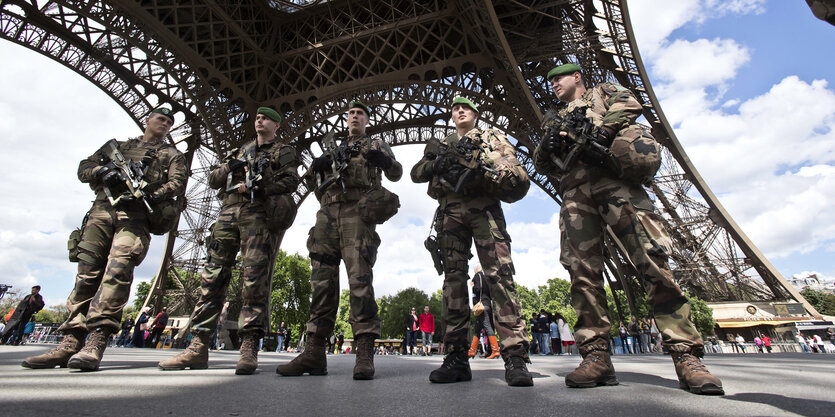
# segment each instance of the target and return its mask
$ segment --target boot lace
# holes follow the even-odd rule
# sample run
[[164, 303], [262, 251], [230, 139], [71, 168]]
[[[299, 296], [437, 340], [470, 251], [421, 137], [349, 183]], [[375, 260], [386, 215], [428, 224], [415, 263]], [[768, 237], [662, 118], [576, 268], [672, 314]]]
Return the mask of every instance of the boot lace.
[[510, 357], [506, 364], [506, 369], [509, 370], [519, 369], [527, 371], [526, 363], [524, 359], [520, 357]]
[[708, 372], [706, 367], [702, 364], [699, 358], [693, 355], [688, 353], [689, 354], [682, 354], [677, 358], [677, 362], [684, 364], [692, 372]]

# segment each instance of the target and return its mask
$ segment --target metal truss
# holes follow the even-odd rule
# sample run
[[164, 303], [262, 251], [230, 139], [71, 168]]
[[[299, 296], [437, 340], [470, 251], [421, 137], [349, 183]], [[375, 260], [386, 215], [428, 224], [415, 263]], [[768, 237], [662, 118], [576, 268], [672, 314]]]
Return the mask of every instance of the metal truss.
[[[343, 113], [349, 100], [360, 99], [375, 108], [369, 131], [393, 145], [419, 143], [451, 133], [446, 106], [456, 94], [471, 97], [482, 111], [480, 123], [507, 133], [534, 182], [559, 203], [556, 184], [534, 171], [530, 155], [539, 139], [542, 110], [559, 106], [543, 75], [557, 63], [576, 62], [583, 66], [589, 84], [612, 80], [632, 90], [642, 103], [649, 128], [666, 149], [663, 167], [649, 189], [658, 210], [668, 221], [676, 247], [670, 263], [681, 286], [708, 300], [799, 300], [813, 316], [818, 314], [752, 244], [716, 199], [684, 152], [661, 111], [636, 48], [625, 1], [605, 0], [406, 0], [124, 1], [1, 1], [0, 22], [3, 37], [54, 58], [102, 88], [140, 124], [157, 103], [168, 103], [186, 119], [172, 135], [172, 140], [187, 142], [191, 167], [187, 210], [182, 217], [178, 233], [169, 235], [168, 250], [148, 302], [160, 303], [163, 295], [173, 296], [183, 313], [193, 307], [197, 278], [205, 258], [205, 238], [218, 210], [218, 203], [206, 185], [206, 175], [216, 159], [254, 134], [248, 117], [258, 106], [271, 105], [286, 117], [281, 133], [297, 147], [307, 167], [319, 138], [328, 132], [346, 132]], [[612, 283], [629, 291], [623, 281], [634, 281], [634, 269], [615, 239], [607, 239], [608, 269], [617, 280]], [[299, 204], [309, 192], [302, 185], [294, 196]], [[165, 289], [163, 277], [169, 277], [174, 289]]]

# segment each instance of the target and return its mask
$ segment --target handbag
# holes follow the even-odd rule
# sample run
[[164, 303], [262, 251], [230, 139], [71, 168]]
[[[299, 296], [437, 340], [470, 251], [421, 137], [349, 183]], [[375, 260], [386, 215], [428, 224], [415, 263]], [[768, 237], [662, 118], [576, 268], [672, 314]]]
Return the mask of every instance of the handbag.
[[484, 307], [481, 301], [480, 301], [473, 306], [473, 313], [475, 316], [479, 316], [484, 313]]

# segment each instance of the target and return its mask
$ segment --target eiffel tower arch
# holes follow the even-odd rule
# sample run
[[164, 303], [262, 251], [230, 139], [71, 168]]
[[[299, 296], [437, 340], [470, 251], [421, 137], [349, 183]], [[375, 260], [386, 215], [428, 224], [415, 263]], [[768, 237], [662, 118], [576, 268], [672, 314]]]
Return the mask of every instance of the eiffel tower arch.
[[[819, 315], [744, 234], [711, 191], [679, 143], [654, 94], [635, 42], [625, 0], [492, 1], [488, 0], [415, 0], [113, 1], [3, 0], [0, 12], [0, 36], [60, 62], [102, 89], [139, 124], [157, 104], [169, 104], [185, 120], [173, 129], [170, 139], [186, 152], [190, 167], [186, 210], [181, 217], [178, 231], [167, 236], [166, 251], [146, 302], [159, 305], [166, 294], [176, 304], [168, 308], [187, 314], [196, 300], [195, 279], [183, 275], [198, 275], [206, 255], [205, 238], [220, 206], [205, 181], [216, 159], [254, 134], [248, 115], [262, 104], [270, 104], [287, 117], [281, 128], [301, 154], [305, 171], [312, 158], [311, 146], [328, 131], [346, 131], [341, 114], [350, 99], [360, 98], [375, 108], [370, 131], [393, 146], [416, 143], [449, 134], [448, 113], [436, 106], [459, 94], [473, 98], [482, 110], [481, 121], [506, 133], [516, 145], [519, 157], [536, 185], [559, 203], [555, 185], [534, 171], [530, 155], [539, 139], [542, 110], [558, 106], [543, 75], [556, 64], [575, 61], [584, 67], [589, 84], [612, 80], [632, 90], [642, 104], [648, 127], [665, 148], [662, 168], [648, 189], [658, 211], [667, 221], [676, 246], [670, 262], [678, 283], [684, 288], [709, 301], [798, 301], [812, 317]], [[636, 289], [634, 267], [611, 232], [606, 242], [609, 283], [629, 294]], [[302, 184], [294, 196], [299, 204], [310, 193]], [[169, 280], [176, 289], [165, 288]]]

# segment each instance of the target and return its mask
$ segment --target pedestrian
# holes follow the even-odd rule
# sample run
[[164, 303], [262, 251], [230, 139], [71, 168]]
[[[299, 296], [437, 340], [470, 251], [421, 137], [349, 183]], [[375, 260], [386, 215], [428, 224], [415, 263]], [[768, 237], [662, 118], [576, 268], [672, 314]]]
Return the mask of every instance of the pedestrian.
[[284, 344], [284, 339], [286, 338], [287, 334], [287, 330], [285, 326], [285, 323], [282, 321], [279, 326], [277, 330], [277, 343], [276, 352], [281, 352]]
[[618, 330], [622, 348], [624, 354], [633, 353], [631, 345], [628, 342], [628, 331], [626, 326], [621, 321]]
[[565, 354], [572, 355], [573, 345], [575, 345], [575, 340], [573, 332], [571, 328], [565, 319], [562, 315], [558, 315], [557, 319], [557, 323], [559, 328], [560, 334], [560, 339], [562, 343], [562, 349]]
[[337, 346], [336, 353], [342, 353], [342, 349], [344, 342], [344, 334], [341, 332], [340, 332], [337, 338]]
[[806, 339], [802, 334], [801, 332], [798, 332], [795, 337], [796, 342], [797, 342], [801, 349], [801, 352], [806, 353], [811, 353], [811, 350], [808, 343], [807, 343]]
[[745, 340], [741, 334], [737, 333], [735, 340], [737, 345], [738, 345], [741, 350], [741, 354], [746, 352], [745, 345]]
[[287, 144], [290, 138], [279, 138], [277, 133], [283, 118], [276, 110], [266, 106], [257, 108], [252, 117], [256, 136], [228, 155], [224, 162], [209, 173], [208, 184], [212, 189], [219, 189], [218, 197], [223, 203], [212, 230], [208, 250], [208, 259], [202, 275], [201, 294], [190, 317], [194, 335], [188, 347], [180, 354], [159, 363], [161, 370], [204, 369], [208, 367], [209, 345], [212, 333], [216, 331], [239, 250], [241, 254], [241, 296], [243, 304], [240, 310], [237, 334], [241, 337], [240, 354], [235, 371], [236, 375], [251, 375], [258, 367], [258, 353], [263, 339], [270, 327], [269, 305], [274, 264], [285, 231], [295, 219], [296, 206], [292, 196], [299, 184], [298, 168], [299, 160], [294, 147]]
[[531, 338], [530, 339], [530, 345], [529, 350], [530, 354], [537, 354], [540, 350], [539, 341], [541, 338], [538, 329], [539, 329], [538, 316], [536, 313], [533, 313], [529, 321]]
[[550, 332], [549, 323], [550, 321], [547, 312], [543, 309], [541, 309], [537, 321], [537, 332], [539, 336], [539, 344], [540, 348], [539, 355], [546, 355], [550, 354]]
[[764, 334], [760, 334], [760, 339], [767, 353], [771, 353], [772, 351], [772, 347], [771, 345], [772, 339], [767, 336]]
[[45, 305], [43, 298], [40, 294], [41, 287], [36, 285], [31, 288], [31, 292], [27, 295], [18, 303], [10, 317], [7, 324], [4, 329], [0, 338], [0, 344], [6, 344], [14, 336], [14, 344], [19, 344], [23, 343], [25, 327], [32, 316], [42, 309]]
[[122, 322], [121, 327], [121, 331], [116, 343], [116, 347], [125, 347], [129, 342], [131, 335], [131, 331], [135, 324], [133, 317], [129, 314], [126, 319]]
[[163, 332], [167, 325], [169, 316], [166, 307], [162, 307], [162, 309], [157, 315], [150, 326], [151, 332], [148, 340], [147, 347], [156, 348], [156, 344], [161, 341], [161, 337]]
[[148, 325], [150, 318], [151, 306], [145, 306], [142, 310], [140, 314], [135, 323], [132, 342], [133, 347], [138, 348], [143, 348], [145, 341]]
[[629, 338], [633, 342], [629, 344], [632, 348], [632, 353], [644, 353], [643, 346], [642, 348], [640, 340], [641, 332], [641, 326], [633, 315], [629, 322]]
[[[134, 269], [145, 259], [150, 243], [150, 234], [165, 234], [175, 226], [183, 203], [182, 197], [187, 176], [184, 155], [165, 139], [175, 121], [173, 112], [170, 108], [160, 107], [151, 111], [145, 121], [146, 125], [143, 135], [124, 142], [110, 141], [79, 164], [78, 177], [81, 182], [88, 183], [96, 193], [96, 198], [83, 223], [79, 237], [71, 239], [70, 258], [78, 261], [78, 271], [73, 289], [67, 302], [69, 317], [58, 329], [64, 336], [60, 345], [42, 355], [27, 358], [21, 365], [31, 368], [48, 368], [64, 366], [85, 371], [98, 370], [109, 338], [120, 329], [123, 308], [129, 298]], [[147, 185], [135, 189], [125, 170], [127, 161], [143, 173], [141, 177], [133, 179]]]
[[651, 326], [646, 318], [642, 318], [639, 322], [640, 330], [639, 336], [642, 352], [647, 353], [652, 351], [650, 347], [651, 330]]
[[820, 335], [816, 334], [813, 337], [815, 346], [819, 354], [820, 353], [826, 353], [825, 345]]
[[[590, 123], [584, 133], [589, 141], [580, 154], [568, 135], [576, 135], [554, 127], [535, 149], [533, 161], [537, 172], [555, 179], [562, 201], [560, 213], [561, 247], [560, 261], [570, 273], [572, 304], [577, 311], [577, 341], [584, 359], [580, 366], [564, 378], [568, 387], [589, 387], [618, 384], [608, 351], [611, 323], [607, 316], [606, 299], [602, 275], [604, 259], [603, 248], [604, 229], [609, 228], [623, 245], [647, 293], [654, 317], [664, 338], [665, 346], [671, 353], [680, 385], [697, 394], [724, 394], [720, 380], [708, 372], [700, 360], [704, 350], [701, 336], [690, 318], [691, 306], [674, 279], [669, 267], [668, 254], [672, 252], [672, 240], [667, 231], [664, 220], [653, 209], [653, 203], [642, 186], [653, 178], [661, 163], [661, 148], [648, 132], [635, 121], [642, 113], [643, 107], [629, 90], [613, 83], [603, 83], [587, 89], [580, 65], [569, 63], [553, 68], [546, 76], [556, 96], [567, 106], [559, 111], [561, 116], [577, 115]], [[569, 160], [570, 155], [578, 155], [578, 161]]]
[[[475, 316], [474, 336], [468, 351], [468, 357], [473, 358], [476, 354], [480, 342], [483, 334], [487, 337], [482, 349], [485, 358], [490, 359], [494, 359], [500, 357], [500, 350], [494, 328], [492, 302], [489, 283], [487, 283], [483, 269], [479, 262], [474, 267], [474, 274], [471, 282], [473, 307], [481, 303], [481, 312]], [[488, 354], [488, 345], [490, 353]]]
[[308, 336], [305, 351], [288, 364], [279, 365], [276, 371], [283, 376], [296, 376], [304, 374], [323, 375], [327, 373], [327, 361], [324, 351], [325, 339], [333, 330], [339, 305], [339, 263], [344, 260], [349, 282], [349, 318], [356, 344], [353, 378], [357, 380], [369, 380], [374, 378], [374, 342], [381, 334], [381, 325], [373, 285], [373, 270], [380, 241], [375, 225], [383, 223], [395, 214], [399, 206], [399, 197], [384, 188], [381, 183], [383, 174], [391, 181], [398, 181], [404, 171], [385, 140], [368, 136], [366, 131], [371, 115], [371, 109], [363, 103], [355, 100], [348, 104], [347, 115], [348, 136], [334, 149], [330, 149], [312, 161], [306, 180], [321, 204], [314, 225], [310, 231], [307, 246], [310, 253], [312, 294], [309, 319], [306, 329]]
[[[501, 355], [505, 362], [505, 381], [512, 386], [533, 386], [533, 380], [525, 364], [530, 362], [528, 355], [528, 338], [513, 278], [515, 271], [511, 257], [510, 242], [501, 201], [511, 203], [520, 199], [527, 193], [530, 183], [527, 172], [517, 159], [515, 149], [500, 131], [475, 127], [479, 114], [478, 108], [469, 98], [455, 97], [451, 104], [451, 115], [456, 131], [442, 140], [433, 139], [428, 142], [422, 159], [416, 163], [411, 172], [413, 183], [429, 183], [428, 194], [439, 202], [433, 225], [438, 235], [444, 278], [445, 357], [442, 366], [431, 373], [429, 378], [431, 382], [444, 383], [471, 380], [471, 374], [468, 357], [470, 308], [467, 298], [468, 261], [471, 256], [470, 248], [475, 240], [476, 253], [483, 269], [493, 302], [493, 318], [501, 344]], [[470, 164], [483, 167], [473, 170], [462, 165], [462, 154], [472, 157]]]
[[419, 321], [415, 307], [411, 307], [405, 318], [405, 334], [406, 354], [412, 355], [415, 354], [416, 342], [417, 334], [419, 330]]
[[430, 311], [430, 308], [427, 304], [419, 318], [419, 326], [422, 337], [422, 345], [423, 355], [430, 356], [432, 351], [432, 339], [435, 329], [434, 317]]
[[552, 355], [561, 355], [561, 343], [560, 338], [559, 327], [557, 323], [559, 313], [555, 313], [555, 314], [551, 316], [549, 325], [551, 346], [551, 351], [550, 349]]
[[754, 339], [754, 343], [759, 353], [763, 353], [763, 341], [761, 340], [759, 336], [755, 335]]

